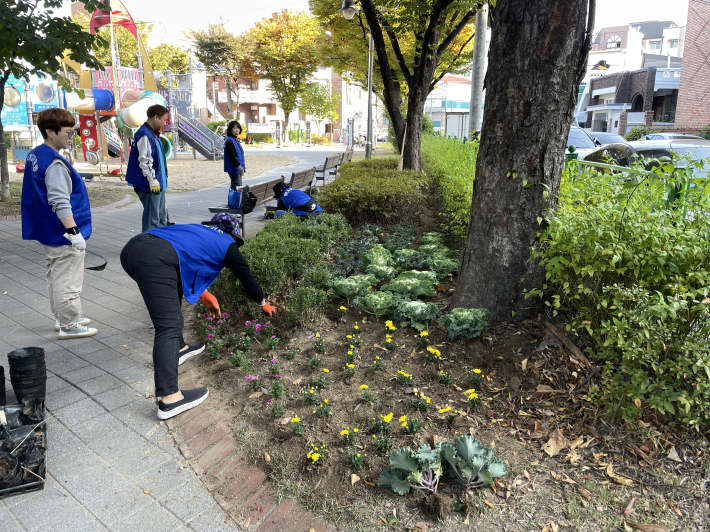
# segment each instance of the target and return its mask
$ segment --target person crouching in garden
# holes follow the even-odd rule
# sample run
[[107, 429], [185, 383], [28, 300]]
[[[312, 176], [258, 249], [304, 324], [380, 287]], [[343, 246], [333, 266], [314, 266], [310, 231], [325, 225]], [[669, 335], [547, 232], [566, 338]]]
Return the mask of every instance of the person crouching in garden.
[[291, 212], [303, 220], [305, 220], [310, 217], [316, 217], [324, 212], [313, 197], [298, 189], [289, 188], [285, 182], [279, 182], [273, 186], [274, 198], [278, 198], [277, 209], [274, 214], [275, 217], [281, 217], [287, 212]]
[[45, 142], [32, 150], [27, 156], [23, 180], [21, 202], [22, 240], [36, 240], [41, 244], [45, 255], [49, 301], [59, 339], [83, 338], [97, 334], [97, 329], [87, 327], [91, 320], [82, 316], [81, 295], [83, 284], [86, 243], [92, 232], [91, 214], [88, 193], [82, 178], [67, 160], [59, 154], [60, 150], [70, 148], [75, 134], [73, 114], [64, 109], [50, 108], [38, 114], [37, 125]]
[[178, 384], [178, 366], [204, 350], [203, 343], [187, 345], [183, 338], [183, 319], [181, 304], [183, 295], [189, 304], [195, 304], [199, 298], [214, 318], [221, 316], [218, 301], [207, 290], [224, 267], [229, 268], [245, 288], [248, 296], [259, 305], [266, 314], [273, 316], [277, 310], [267, 303], [260, 285], [252, 273], [246, 260], [237, 247], [244, 243], [236, 217], [229, 214], [221, 213], [214, 216], [209, 226], [192, 224], [174, 225], [153, 229], [132, 238], [123, 249], [120, 256], [122, 267], [130, 277], [136, 281], [150, 315], [155, 331], [153, 351], [154, 375], [159, 419], [167, 419], [198, 405], [206, 399], [209, 393], [206, 387], [180, 391]]
[[168, 177], [167, 164], [160, 133], [165, 126], [168, 118], [168, 111], [164, 106], [155, 104], [147, 109], [147, 120], [137, 131], [132, 142], [126, 174], [127, 183], [134, 186], [134, 190], [138, 196], [143, 206], [142, 227], [143, 232], [159, 227], [168, 226], [165, 198]]
[[242, 128], [238, 121], [230, 121], [227, 127], [225, 144], [224, 149], [225, 153], [224, 160], [224, 171], [230, 176], [230, 187], [233, 191], [242, 186], [242, 176], [246, 171], [244, 153], [238, 138], [242, 132]]

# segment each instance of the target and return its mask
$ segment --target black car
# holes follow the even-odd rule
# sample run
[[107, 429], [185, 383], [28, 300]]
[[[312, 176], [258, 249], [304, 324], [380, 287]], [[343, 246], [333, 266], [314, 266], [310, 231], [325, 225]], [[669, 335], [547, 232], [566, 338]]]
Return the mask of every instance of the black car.
[[576, 149], [575, 152], [580, 156], [594, 149], [600, 145], [594, 141], [587, 132], [580, 128], [573, 125], [570, 130], [567, 140], [567, 148], [573, 145]]

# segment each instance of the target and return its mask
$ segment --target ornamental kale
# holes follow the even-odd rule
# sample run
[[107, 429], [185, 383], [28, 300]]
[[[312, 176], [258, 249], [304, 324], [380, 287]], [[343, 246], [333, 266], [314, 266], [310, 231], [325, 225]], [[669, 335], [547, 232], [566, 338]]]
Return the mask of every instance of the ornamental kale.
[[365, 268], [370, 265], [375, 265], [393, 267], [394, 265], [394, 261], [390, 252], [381, 245], [377, 244], [363, 255], [362, 263]]
[[397, 278], [387, 285], [382, 286], [382, 290], [388, 291], [404, 295], [413, 299], [419, 297], [430, 297], [434, 295], [434, 288], [436, 281], [436, 276], [433, 272], [407, 271], [400, 274]]
[[429, 232], [427, 233], [423, 233], [420, 239], [420, 243], [423, 245], [430, 244], [438, 244], [443, 245], [444, 238], [444, 234], [439, 232]]
[[417, 231], [416, 227], [411, 225], [401, 224], [396, 225], [392, 226], [388, 230], [391, 235], [396, 235], [413, 237]]
[[387, 280], [393, 278], [397, 275], [397, 271], [394, 267], [377, 264], [369, 264], [365, 269], [365, 273], [374, 275], [379, 281]]
[[396, 234], [389, 237], [384, 245], [384, 248], [394, 253], [397, 250], [405, 249], [409, 248], [414, 241], [414, 237], [406, 235], [400, 235]]
[[361, 230], [362, 234], [370, 236], [379, 236], [384, 234], [382, 227], [372, 224], [367, 223], [363, 225]]
[[488, 313], [487, 309], [474, 309], [454, 308], [449, 314], [444, 316], [440, 319], [440, 323], [447, 327], [449, 337], [453, 339], [460, 336], [470, 339], [482, 336], [487, 330], [487, 323], [485, 319]]
[[453, 446], [450, 442], [441, 442], [437, 444], [440, 452], [440, 459], [444, 466], [446, 474], [460, 484], [463, 488], [465, 493], [469, 494], [474, 489], [493, 484], [494, 480], [503, 476], [508, 472], [504, 461], [494, 455], [493, 449], [485, 446], [478, 440], [470, 436], [460, 436], [454, 440]]
[[427, 328], [429, 322], [442, 314], [434, 303], [427, 303], [417, 300], [413, 301], [401, 301], [397, 302], [391, 314], [392, 318], [401, 322], [402, 327], [409, 325], [421, 332]]
[[359, 298], [359, 307], [364, 311], [379, 316], [387, 315], [395, 306], [397, 300], [391, 292], [374, 292]]
[[334, 279], [332, 284], [335, 292], [340, 296], [345, 298], [349, 301], [359, 296], [363, 296], [369, 292], [371, 287], [378, 283], [375, 275], [355, 275], [346, 278]]
[[378, 486], [389, 487], [396, 493], [400, 495], [408, 494], [411, 488], [431, 493], [436, 493], [442, 472], [442, 466], [438, 446], [433, 450], [426, 443], [415, 453], [408, 447], [402, 448], [391, 454], [388, 468], [381, 474], [378, 480]]
[[417, 251], [410, 249], [397, 249], [393, 254], [395, 263], [395, 267], [401, 271], [412, 270], [416, 268], [417, 260]]
[[440, 277], [444, 277], [450, 273], [458, 272], [460, 265], [458, 260], [438, 255], [434, 255], [425, 259], [424, 260], [424, 265], [434, 272]]

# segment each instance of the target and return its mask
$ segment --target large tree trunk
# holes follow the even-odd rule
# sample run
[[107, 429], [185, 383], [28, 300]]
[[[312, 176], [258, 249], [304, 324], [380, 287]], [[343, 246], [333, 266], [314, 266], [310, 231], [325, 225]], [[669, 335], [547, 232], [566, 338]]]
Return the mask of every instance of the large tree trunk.
[[[0, 121], [0, 201], [9, 203], [10, 201], [9, 174], [7, 164], [7, 147], [5, 143], [4, 128], [1, 119]], [[8, 75], [0, 76], [0, 110], [2, 110], [4, 103], [4, 89]]]
[[492, 320], [526, 319], [534, 315], [539, 301], [524, 298], [525, 291], [542, 285], [545, 273], [536, 262], [530, 260], [530, 252], [546, 212], [556, 207], [566, 141], [577, 97], [579, 69], [586, 64], [587, 0], [499, 0], [495, 10], [486, 81], [486, 93], [481, 145], [478, 156], [467, 240], [458, 282], [451, 307], [486, 308]]
[[232, 94], [232, 81], [228, 73], [225, 77], [225, 85], [227, 96], [228, 118], [234, 119], [233, 103]]

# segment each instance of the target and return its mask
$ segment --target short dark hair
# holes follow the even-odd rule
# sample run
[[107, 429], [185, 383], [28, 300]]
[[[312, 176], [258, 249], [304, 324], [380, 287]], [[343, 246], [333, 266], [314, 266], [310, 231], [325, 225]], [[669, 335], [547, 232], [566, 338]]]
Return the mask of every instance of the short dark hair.
[[169, 112], [167, 108], [159, 104], [151, 105], [147, 110], [147, 117], [149, 118], [158, 117], [162, 117], [168, 114]]
[[65, 109], [57, 108], [51, 108], [43, 111], [38, 114], [37, 125], [45, 141], [48, 137], [47, 131], [49, 130], [58, 134], [63, 127], [73, 127], [75, 124], [75, 120], [73, 114]]
[[234, 120], [228, 123], [226, 132], [227, 136], [234, 137], [232, 134], [232, 130], [234, 125], [238, 126], [240, 133], [240, 135], [243, 130], [243, 129], [241, 125], [238, 121]]

